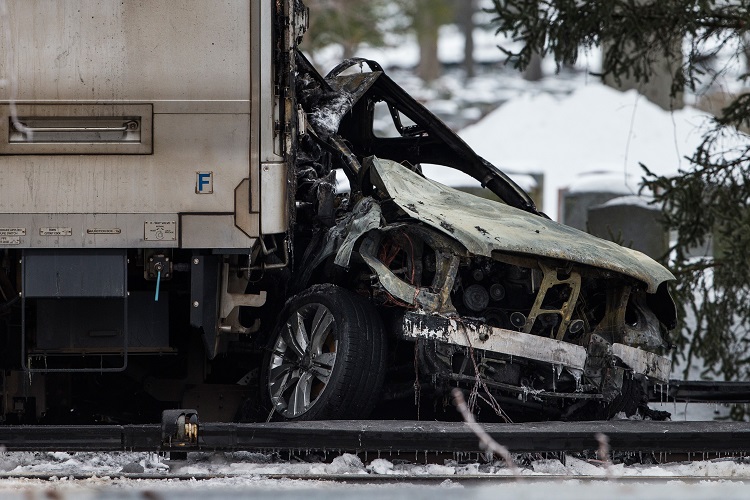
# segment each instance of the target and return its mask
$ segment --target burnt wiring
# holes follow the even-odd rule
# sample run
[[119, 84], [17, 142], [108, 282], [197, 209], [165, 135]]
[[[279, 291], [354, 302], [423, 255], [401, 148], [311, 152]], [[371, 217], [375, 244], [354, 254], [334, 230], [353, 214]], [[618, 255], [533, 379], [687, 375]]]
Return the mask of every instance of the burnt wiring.
[[[477, 398], [481, 399], [491, 407], [495, 413], [507, 423], [512, 423], [512, 419], [504, 412], [497, 401], [491, 393], [485, 382], [481, 377], [480, 372], [475, 357], [473, 346], [466, 330], [464, 332], [469, 348], [469, 355], [473, 365], [475, 374], [475, 383], [471, 391], [469, 399], [469, 409], [472, 413], [476, 407], [476, 402]], [[480, 384], [487, 396], [487, 399], [479, 394], [479, 390]]]
[[420, 420], [421, 387], [419, 373], [419, 358], [420, 340], [417, 340], [414, 344], [414, 368], [415, 376], [414, 387], [415, 405], [417, 409], [417, 420]]

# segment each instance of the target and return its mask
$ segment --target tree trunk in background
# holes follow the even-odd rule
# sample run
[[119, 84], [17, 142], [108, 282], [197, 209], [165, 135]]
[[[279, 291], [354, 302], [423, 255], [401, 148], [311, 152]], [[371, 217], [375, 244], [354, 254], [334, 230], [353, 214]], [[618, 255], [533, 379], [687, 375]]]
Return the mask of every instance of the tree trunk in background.
[[[657, 59], [651, 67], [651, 72], [648, 82], [637, 82], [631, 77], [622, 77], [619, 83], [611, 76], [604, 77], [604, 83], [609, 86], [624, 91], [635, 89], [653, 103], [668, 111], [684, 108], [684, 100], [682, 91], [675, 96], [671, 96], [671, 89], [675, 72], [682, 62], [682, 57], [678, 55], [673, 58], [661, 57]], [[677, 54], [677, 45], [674, 52]]]
[[473, 36], [474, 28], [473, 15], [476, 9], [476, 0], [458, 0], [458, 22], [465, 40], [464, 49], [464, 55], [463, 66], [466, 78], [470, 78], [475, 76], [475, 63], [473, 54], [474, 46], [474, 40]]
[[532, 57], [525, 71], [523, 76], [525, 80], [530, 81], [537, 81], [541, 80], [544, 76], [542, 68], [542, 59], [539, 54], [535, 53]]
[[420, 6], [417, 10], [418, 19], [417, 36], [420, 53], [420, 61], [417, 70], [418, 76], [427, 82], [433, 81], [439, 77], [441, 73], [440, 63], [438, 57], [438, 34], [439, 26], [435, 10], [429, 0], [420, 0], [416, 3]]
[[[619, 84], [612, 76], [604, 77], [604, 83], [609, 86], [624, 91], [635, 89], [653, 103], [668, 111], [684, 108], [684, 100], [682, 91], [674, 96], [670, 95], [675, 72], [682, 64], [682, 53], [681, 49], [682, 39], [675, 42], [672, 51], [674, 56], [670, 58], [663, 55], [657, 57], [651, 67], [651, 73], [648, 81], [636, 82], [633, 77], [621, 77]], [[642, 5], [660, 0], [636, 0], [635, 3]], [[602, 50], [607, 52], [607, 46], [602, 44]], [[643, 43], [649, 43], [646, 39]]]
[[341, 44], [343, 49], [342, 60], [353, 58], [357, 48], [357, 44], [352, 43], [348, 43], [343, 40]]

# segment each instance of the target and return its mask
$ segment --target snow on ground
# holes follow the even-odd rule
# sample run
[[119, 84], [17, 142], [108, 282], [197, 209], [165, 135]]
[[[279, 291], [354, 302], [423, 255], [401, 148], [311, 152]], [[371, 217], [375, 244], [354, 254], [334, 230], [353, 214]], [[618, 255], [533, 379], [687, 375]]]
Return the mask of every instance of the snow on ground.
[[384, 485], [362, 485], [323, 481], [245, 479], [168, 482], [149, 480], [135, 482], [104, 478], [95, 478], [81, 482], [61, 481], [52, 482], [29, 480], [14, 480], [8, 483], [11, 488], [0, 492], [1, 499], [67, 498], [83, 499], [98, 498], [139, 499], [143, 498], [178, 499], [198, 498], [202, 500], [232, 498], [254, 498], [280, 500], [305, 498], [309, 500], [328, 500], [332, 497], [364, 500], [388, 498], [392, 500], [454, 500], [458, 498], [492, 499], [505, 498], [521, 499], [598, 500], [606, 498], [661, 499], [712, 499], [745, 498], [748, 483], [735, 480], [690, 482], [666, 481], [657, 483], [632, 481], [602, 481], [586, 482], [578, 480], [524, 481], [487, 485], [464, 486], [447, 479], [438, 486], [419, 484], [395, 483]]
[[[707, 493], [737, 496], [750, 480], [750, 464], [738, 459], [723, 459], [655, 465], [612, 465], [608, 468], [573, 456], [565, 456], [565, 463], [555, 459], [534, 458], [521, 470], [521, 481], [500, 483], [493, 486], [463, 486], [459, 481], [468, 476], [511, 476], [510, 471], [500, 462], [478, 464], [446, 460], [441, 464], [423, 464], [376, 458], [364, 463], [356, 455], [344, 454], [326, 463], [298, 460], [282, 460], [273, 454], [239, 453], [189, 453], [187, 462], [170, 462], [154, 454], [142, 453], [4, 453], [0, 459], [0, 470], [18, 475], [56, 474], [51, 480], [9, 478], [0, 480], [0, 498], [9, 498], [22, 492], [44, 492], [40, 497], [57, 498], [51, 491], [59, 495], [100, 494], [127, 498], [128, 492], [149, 492], [161, 495], [212, 497], [219, 493], [231, 496], [252, 493], [253, 497], [284, 498], [304, 495], [321, 496], [335, 491], [337, 495], [380, 498], [384, 495], [399, 498], [451, 498], [461, 489], [478, 498], [495, 497], [500, 489], [512, 498], [543, 498], [552, 493], [561, 498], [588, 498], [607, 493], [636, 497], [665, 498], [661, 492], [671, 491], [669, 498], [706, 498]], [[199, 478], [214, 474], [224, 477], [200, 480], [171, 480], [124, 478], [122, 472], [137, 472], [138, 465], [147, 473], [154, 474], [169, 472]], [[416, 480], [433, 478], [444, 479], [438, 487], [399, 482], [368, 484], [361, 479], [384, 476], [408, 476]], [[668, 483], [648, 483], [648, 478], [676, 478]], [[70, 474], [95, 474], [90, 479], [74, 480]], [[695, 479], [706, 478], [704, 482], [688, 484], [679, 479], [685, 477]], [[277, 479], [269, 475], [293, 475], [296, 479]], [[606, 481], [589, 482], [589, 478], [599, 478]], [[304, 480], [304, 476], [315, 476], [314, 480]]]
[[[442, 463], [407, 462], [402, 459], [377, 458], [372, 456], [364, 461], [359, 456], [347, 453], [331, 458], [313, 454], [304, 459], [299, 458], [285, 459], [275, 454], [248, 452], [218, 453], [190, 452], [187, 461], [171, 461], [155, 453], [122, 453], [6, 452], [0, 456], [0, 474], [31, 475], [51, 474], [59, 478], [83, 474], [116, 477], [126, 474], [144, 473], [151, 476], [169, 473], [195, 477], [218, 475], [233, 477], [256, 478], [272, 475], [343, 477], [351, 474], [361, 479], [366, 476], [398, 475], [417, 478], [435, 476], [512, 476], [511, 472], [501, 460], [482, 464], [472, 460], [443, 459]], [[728, 458], [648, 465], [634, 465], [614, 464], [606, 468], [600, 463], [566, 455], [564, 465], [560, 460], [531, 455], [527, 465], [521, 468], [521, 476], [650, 477], [681, 476], [715, 478], [738, 478], [750, 480], [750, 463], [746, 459]], [[4, 482], [0, 481], [0, 491]]]

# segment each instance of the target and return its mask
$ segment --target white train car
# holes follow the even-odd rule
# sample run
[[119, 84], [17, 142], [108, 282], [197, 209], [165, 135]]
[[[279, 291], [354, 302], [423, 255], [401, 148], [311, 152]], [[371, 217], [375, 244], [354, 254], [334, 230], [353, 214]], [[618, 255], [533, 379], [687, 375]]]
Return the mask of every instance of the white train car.
[[[35, 374], [30, 380], [13, 374], [5, 383], [6, 411], [34, 419], [54, 403], [45, 400], [44, 376], [62, 371], [61, 379], [80, 372], [126, 371], [134, 356], [174, 357], [177, 334], [187, 336], [191, 328], [200, 330], [210, 359], [222, 350], [222, 338], [247, 332], [238, 321], [238, 305], [261, 306], [264, 294], [245, 294], [247, 279], [228, 277], [228, 265], [248, 267], [252, 249], [283, 249], [290, 218], [287, 192], [292, 128], [287, 82], [292, 66], [279, 67], [279, 61], [288, 61], [305, 18], [294, 19], [288, 2], [196, 0], [118, 1], [63, 0], [10, 0], [2, 19], [0, 78], [4, 79], [0, 104], [0, 237], [2, 302], [21, 306], [20, 322], [3, 314], [2, 337], [17, 343], [5, 364]], [[29, 417], [26, 407], [33, 400], [38, 415]]]

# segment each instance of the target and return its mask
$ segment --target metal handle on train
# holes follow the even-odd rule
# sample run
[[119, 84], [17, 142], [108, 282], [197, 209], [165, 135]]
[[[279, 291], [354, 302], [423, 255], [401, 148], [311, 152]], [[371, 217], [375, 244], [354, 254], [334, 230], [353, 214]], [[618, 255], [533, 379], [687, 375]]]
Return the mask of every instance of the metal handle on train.
[[30, 127], [22, 123], [23, 129], [19, 130], [18, 131], [24, 134], [43, 133], [56, 133], [60, 132], [71, 133], [102, 132], [124, 132], [138, 129], [138, 122], [132, 120], [125, 123], [120, 127], [47, 127]]

